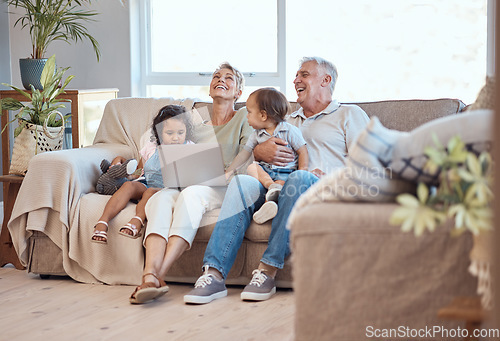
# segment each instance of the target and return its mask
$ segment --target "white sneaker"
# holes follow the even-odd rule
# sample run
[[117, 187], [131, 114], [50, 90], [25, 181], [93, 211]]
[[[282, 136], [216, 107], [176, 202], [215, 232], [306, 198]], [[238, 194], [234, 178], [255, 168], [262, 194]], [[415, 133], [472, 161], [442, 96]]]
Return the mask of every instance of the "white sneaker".
[[273, 218], [277, 215], [278, 210], [278, 206], [276, 202], [272, 201], [268, 201], [263, 204], [259, 210], [255, 212], [253, 216], [253, 220], [258, 224], [262, 224]]
[[277, 202], [278, 200], [278, 198], [283, 187], [283, 186], [279, 184], [273, 183], [274, 184], [270, 185], [266, 194], [266, 201], [272, 201]]

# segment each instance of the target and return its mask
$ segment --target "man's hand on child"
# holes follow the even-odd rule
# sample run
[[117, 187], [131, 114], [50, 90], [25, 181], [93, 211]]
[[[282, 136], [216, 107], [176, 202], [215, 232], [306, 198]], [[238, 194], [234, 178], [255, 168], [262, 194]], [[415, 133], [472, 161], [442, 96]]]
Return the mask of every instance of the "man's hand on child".
[[276, 137], [272, 137], [264, 142], [256, 146], [254, 150], [254, 155], [255, 159], [259, 161], [263, 161], [274, 165], [283, 167], [294, 160], [294, 155], [293, 150], [287, 147], [287, 142], [284, 140]]
[[327, 173], [325, 173], [321, 170], [317, 168], [311, 171], [310, 172], [319, 178], [320, 178], [326, 174]]

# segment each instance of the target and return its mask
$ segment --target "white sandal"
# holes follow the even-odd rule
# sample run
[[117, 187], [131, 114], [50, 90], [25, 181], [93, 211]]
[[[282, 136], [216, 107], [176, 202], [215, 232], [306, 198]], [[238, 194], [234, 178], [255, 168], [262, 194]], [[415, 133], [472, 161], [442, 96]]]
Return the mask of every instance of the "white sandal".
[[[107, 235], [108, 223], [104, 221], [98, 221], [94, 226], [94, 231], [91, 238], [91, 241], [96, 243], [107, 244]], [[106, 226], [106, 230], [105, 231], [97, 230], [96, 227], [99, 223], [103, 224]], [[104, 239], [105, 240], [101, 240], [93, 239], [96, 237], [100, 237]]]
[[[126, 224], [120, 228], [119, 232], [120, 234], [130, 238], [135, 239], [139, 237], [140, 235], [140, 231], [135, 225], [131, 223], [128, 223]], [[134, 218], [140, 221], [141, 225], [141, 231], [144, 224], [142, 219], [140, 217], [136, 216], [135, 216], [131, 219], [135, 219]], [[124, 229], [128, 230], [132, 232], [132, 235], [128, 234], [123, 231]]]

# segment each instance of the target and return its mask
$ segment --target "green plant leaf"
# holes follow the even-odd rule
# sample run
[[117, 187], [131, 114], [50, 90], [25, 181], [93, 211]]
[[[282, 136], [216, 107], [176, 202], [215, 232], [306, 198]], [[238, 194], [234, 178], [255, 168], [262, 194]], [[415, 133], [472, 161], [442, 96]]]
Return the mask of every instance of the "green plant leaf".
[[409, 207], [416, 208], [420, 205], [418, 199], [414, 196], [410, 194], [402, 194], [397, 196], [396, 201], [403, 206]]
[[426, 203], [428, 199], [429, 193], [428, 187], [424, 184], [423, 183], [419, 183], [417, 187], [417, 196], [419, 200], [422, 204], [424, 204]]
[[[12, 86], [17, 91], [30, 99], [31, 105], [20, 104], [21, 102], [11, 99], [3, 99], [1, 105], [10, 110], [21, 110], [15, 115], [15, 119], [8, 123], [7, 125], [19, 119], [38, 125], [42, 125], [47, 117], [55, 110], [66, 107], [60, 102], [72, 102], [68, 99], [56, 99], [60, 94], [64, 93], [64, 89], [74, 77], [73, 75], [68, 76], [61, 88], [58, 87], [65, 73], [69, 67], [59, 69], [55, 72], [51, 71], [54, 58], [48, 58], [51, 60], [46, 67], [44, 75], [44, 87], [42, 91], [38, 90], [31, 86], [31, 95], [25, 92]], [[59, 127], [64, 123], [63, 120], [50, 117], [48, 121], [48, 127]], [[18, 134], [22, 129], [21, 128], [17, 130]], [[3, 132], [7, 126], [5, 126], [2, 131]]]
[[401, 194], [396, 199], [400, 206], [392, 213], [390, 220], [391, 224], [401, 225], [401, 231], [413, 231], [416, 236], [423, 234], [425, 230], [434, 231], [439, 225], [444, 223], [448, 217], [454, 220], [453, 236], [468, 230], [476, 235], [484, 230], [492, 228], [492, 214], [490, 206], [493, 196], [491, 188], [492, 180], [492, 161], [489, 153], [484, 152], [478, 157], [466, 149], [465, 145], [459, 136], [452, 137], [448, 142], [445, 148], [441, 146], [436, 136], [432, 136], [437, 147], [425, 147], [425, 154], [430, 158], [424, 167], [432, 174], [439, 172], [439, 185], [431, 190], [424, 184], [418, 184], [416, 197], [410, 194]]
[[415, 217], [414, 215], [410, 215], [406, 220], [404, 220], [401, 226], [402, 231], [405, 232], [409, 232], [414, 228], [415, 222]]
[[438, 149], [442, 149], [440, 150], [444, 149], [444, 147], [439, 140], [439, 138], [438, 138], [436, 133], [432, 133], [432, 136], [431, 137], [434, 143], [434, 144], [437, 148]]
[[70, 81], [76, 76], [73, 75], [71, 75], [67, 77], [64, 83], [61, 88], [61, 91], [65, 91], [64, 90]]
[[31, 101], [31, 95], [28, 93], [12, 85], [7, 84], [5, 83], [1, 83], [5, 86], [11, 87], [11, 88], [25, 97]]
[[15, 21], [14, 26], [20, 25], [22, 29], [28, 28], [31, 38], [33, 53], [32, 51], [31, 58], [43, 58], [49, 44], [54, 41], [61, 40], [68, 43], [75, 42], [82, 40], [89, 40], [96, 54], [98, 62], [100, 55], [99, 45], [95, 38], [88, 31], [88, 27], [87, 22], [95, 21], [94, 17], [99, 12], [82, 9], [81, 5], [91, 4], [91, 0], [53, 0], [49, 1], [45, 0], [3, 0], [11, 6], [25, 11], [17, 11], [21, 13], [19, 18]]
[[462, 149], [463, 143], [458, 136], [453, 136], [449, 141], [447, 145], [447, 148], [449, 153], [453, 153], [454, 150], [458, 150]]
[[6, 98], [0, 101], [0, 106], [1, 110], [10, 110], [15, 111], [20, 109], [24, 107], [24, 105], [20, 101], [10, 98]]
[[25, 127], [26, 125], [26, 121], [22, 120], [19, 121], [19, 125], [14, 131], [14, 137], [17, 137]]
[[437, 166], [439, 167], [443, 165], [445, 159], [445, 155], [442, 151], [437, 149], [433, 147], [425, 147], [424, 150], [424, 154], [429, 157], [429, 163], [433, 163], [435, 165], [429, 165], [433, 167]]
[[43, 88], [47, 87], [50, 83], [54, 74], [56, 68], [56, 64], [55, 55], [52, 55], [46, 62], [42, 71], [40, 82], [41, 83]]

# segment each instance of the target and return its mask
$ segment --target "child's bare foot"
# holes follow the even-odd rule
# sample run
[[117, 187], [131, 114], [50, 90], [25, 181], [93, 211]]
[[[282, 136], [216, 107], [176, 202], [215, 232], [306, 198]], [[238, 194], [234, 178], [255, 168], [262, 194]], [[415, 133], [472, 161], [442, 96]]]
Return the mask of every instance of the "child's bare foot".
[[92, 235], [91, 240], [93, 242], [106, 244], [107, 242], [107, 237], [108, 223], [104, 221], [98, 221], [94, 227], [94, 231]]
[[120, 229], [119, 233], [128, 237], [132, 238], [136, 238], [140, 236], [140, 234], [143, 224], [143, 219], [137, 216], [134, 216], [131, 220]]

